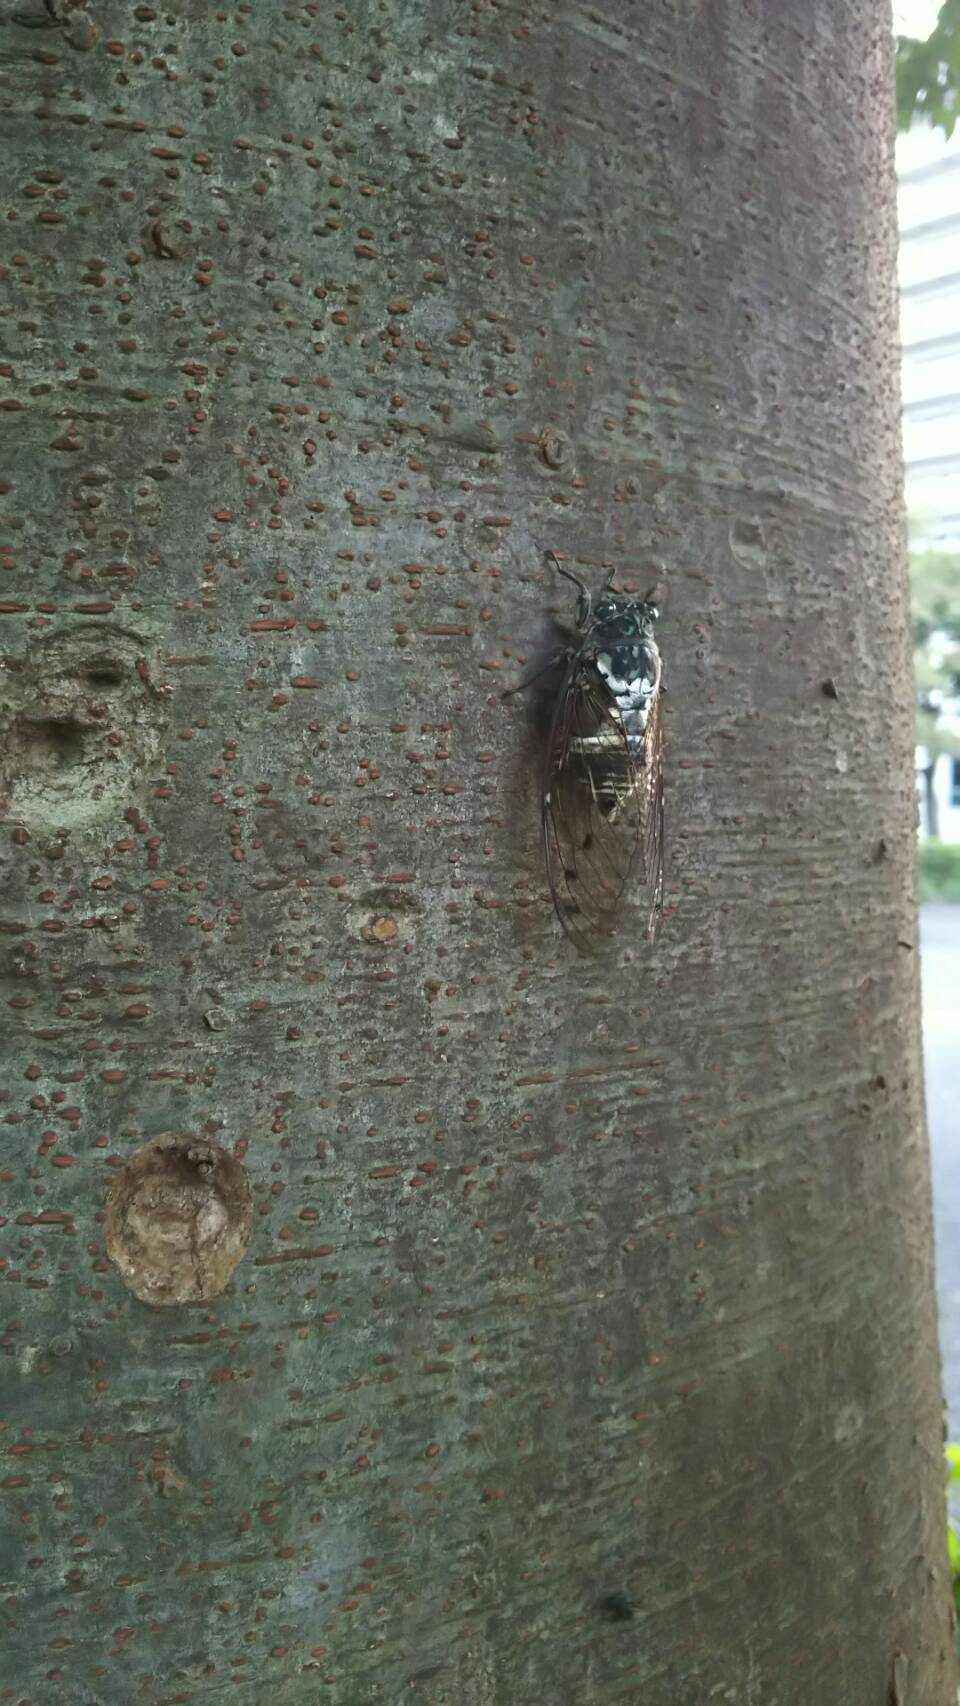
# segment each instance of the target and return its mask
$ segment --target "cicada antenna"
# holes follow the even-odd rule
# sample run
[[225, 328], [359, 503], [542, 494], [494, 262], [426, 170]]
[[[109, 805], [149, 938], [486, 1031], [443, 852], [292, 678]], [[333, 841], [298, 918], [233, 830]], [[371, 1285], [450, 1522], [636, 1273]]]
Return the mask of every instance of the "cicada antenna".
[[580, 591], [585, 597], [589, 598], [589, 590], [583, 581], [575, 574], [562, 566], [553, 550], [547, 550], [546, 555], [553, 564], [557, 572], [577, 586]]

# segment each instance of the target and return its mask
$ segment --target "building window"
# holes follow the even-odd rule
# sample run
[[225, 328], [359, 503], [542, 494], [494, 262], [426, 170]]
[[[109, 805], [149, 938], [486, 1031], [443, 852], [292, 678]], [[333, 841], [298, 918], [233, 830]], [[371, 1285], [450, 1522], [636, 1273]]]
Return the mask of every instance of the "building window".
[[952, 807], [960, 807], [960, 756], [951, 758], [951, 774], [950, 803]]

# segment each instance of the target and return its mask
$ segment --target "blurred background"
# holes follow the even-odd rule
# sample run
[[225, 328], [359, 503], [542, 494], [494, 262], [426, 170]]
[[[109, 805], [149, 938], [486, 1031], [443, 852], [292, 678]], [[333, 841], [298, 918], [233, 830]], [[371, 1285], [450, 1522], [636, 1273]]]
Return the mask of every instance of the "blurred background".
[[955, 1602], [960, 1610], [960, 1047], [960, 125], [960, 0], [902, 0], [894, 5], [897, 52], [899, 259], [901, 307], [903, 430], [916, 692], [916, 755], [924, 1054], [932, 1169], [940, 1329], [946, 1414], [951, 1556]]

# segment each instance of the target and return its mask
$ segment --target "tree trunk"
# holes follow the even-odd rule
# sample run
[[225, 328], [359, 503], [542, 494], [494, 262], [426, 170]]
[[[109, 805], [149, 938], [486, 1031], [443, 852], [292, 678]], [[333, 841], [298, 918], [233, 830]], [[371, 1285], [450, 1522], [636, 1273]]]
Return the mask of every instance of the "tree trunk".
[[[573, 1703], [943, 1706], [952, 1691], [937, 1357], [916, 1008], [913, 776], [895, 374], [889, 17], [883, 4], [499, 6], [166, 7], [24, 3], [7, 21], [6, 341], [9, 349], [2, 778], [10, 1061], [6, 1111], [5, 1698], [41, 1703]], [[585, 960], [558, 934], [539, 865], [537, 735], [521, 698], [501, 698], [572, 605], [544, 564], [549, 546], [591, 582], [666, 583], [668, 890], [661, 938], [646, 945], [630, 903], [616, 953]]]

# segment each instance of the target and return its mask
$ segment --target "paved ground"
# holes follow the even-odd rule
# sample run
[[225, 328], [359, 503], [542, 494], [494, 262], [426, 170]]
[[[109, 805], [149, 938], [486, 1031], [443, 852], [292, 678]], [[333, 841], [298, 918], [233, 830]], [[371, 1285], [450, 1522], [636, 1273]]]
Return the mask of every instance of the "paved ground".
[[943, 1378], [950, 1416], [950, 1438], [960, 1441], [960, 906], [926, 905], [921, 910], [921, 927], [924, 1045], [928, 1119], [931, 1148]]

